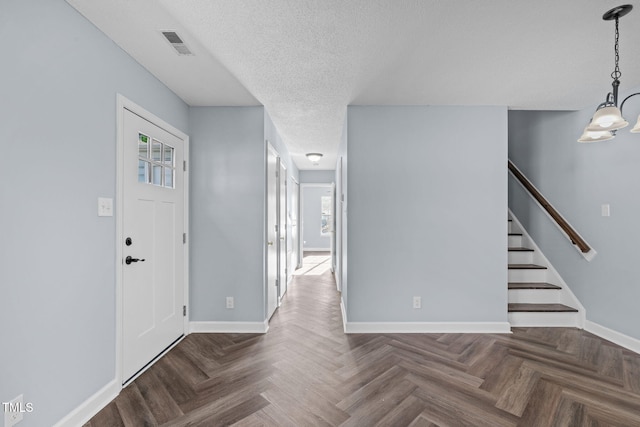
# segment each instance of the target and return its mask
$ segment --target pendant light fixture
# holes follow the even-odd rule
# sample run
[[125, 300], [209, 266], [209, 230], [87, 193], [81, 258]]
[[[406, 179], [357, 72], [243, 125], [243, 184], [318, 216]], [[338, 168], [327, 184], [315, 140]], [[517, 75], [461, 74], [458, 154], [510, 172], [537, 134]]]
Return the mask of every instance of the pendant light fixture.
[[[615, 59], [615, 66], [614, 71], [610, 74], [613, 80], [612, 85], [612, 92], [608, 93], [605, 101], [598, 106], [589, 124], [584, 131], [578, 142], [592, 142], [609, 140], [614, 138], [616, 131], [630, 125], [622, 116], [622, 109], [626, 101], [630, 98], [636, 95], [640, 95], [640, 92], [630, 95], [624, 99], [618, 109], [618, 90], [620, 83], [621, 73], [619, 67], [619, 18], [629, 13], [633, 7], [632, 5], [621, 5], [606, 12], [603, 16], [603, 20], [609, 21], [615, 19], [615, 43], [614, 47]], [[631, 131], [633, 133], [640, 133], [640, 115], [638, 121]]]

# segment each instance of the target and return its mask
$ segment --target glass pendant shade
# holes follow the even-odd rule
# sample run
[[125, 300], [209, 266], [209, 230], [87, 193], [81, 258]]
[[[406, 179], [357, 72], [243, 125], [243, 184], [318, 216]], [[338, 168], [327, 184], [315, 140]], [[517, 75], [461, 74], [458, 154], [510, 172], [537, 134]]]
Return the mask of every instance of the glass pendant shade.
[[633, 128], [632, 128], [630, 132], [633, 133], [640, 133], [640, 115], [636, 124]]
[[603, 141], [609, 140], [614, 138], [613, 134], [609, 131], [589, 131], [587, 126], [584, 131], [582, 135], [577, 141], [583, 143]]
[[620, 109], [614, 106], [609, 106], [598, 109], [595, 113], [590, 124], [587, 128], [588, 131], [596, 132], [601, 131], [608, 131], [620, 129], [625, 127], [629, 124], [621, 115]]

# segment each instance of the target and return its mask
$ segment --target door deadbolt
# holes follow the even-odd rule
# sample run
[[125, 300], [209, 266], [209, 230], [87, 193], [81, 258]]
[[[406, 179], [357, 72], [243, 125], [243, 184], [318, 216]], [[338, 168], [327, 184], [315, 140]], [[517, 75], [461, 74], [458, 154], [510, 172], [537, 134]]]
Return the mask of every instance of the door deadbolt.
[[127, 237], [125, 241], [126, 246], [131, 246], [132, 244], [132, 239], [129, 237]]

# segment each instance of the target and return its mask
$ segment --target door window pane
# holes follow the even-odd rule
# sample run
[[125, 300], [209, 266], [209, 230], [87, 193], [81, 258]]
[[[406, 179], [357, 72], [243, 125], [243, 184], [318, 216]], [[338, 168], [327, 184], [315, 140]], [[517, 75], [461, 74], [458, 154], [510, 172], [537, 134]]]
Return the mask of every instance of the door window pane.
[[162, 155], [162, 143], [154, 139], [152, 142], [152, 160], [157, 161], [161, 161]]
[[162, 166], [153, 164], [152, 168], [153, 172], [152, 177], [152, 184], [160, 186], [162, 185]]
[[139, 160], [138, 165], [139, 163], [138, 170], [138, 182], [147, 183], [151, 182], [150, 181], [150, 165], [149, 161]]
[[148, 156], [148, 145], [149, 137], [139, 132], [138, 149], [139, 153], [139, 157], [143, 158], [147, 158]]
[[174, 155], [174, 148], [167, 145], [164, 145], [164, 149], [163, 153], [164, 153], [163, 159], [165, 164], [171, 166], [173, 166], [174, 160], [173, 161]]
[[165, 167], [164, 170], [164, 187], [170, 188], [174, 188], [173, 180], [174, 174], [174, 169], [169, 167]]

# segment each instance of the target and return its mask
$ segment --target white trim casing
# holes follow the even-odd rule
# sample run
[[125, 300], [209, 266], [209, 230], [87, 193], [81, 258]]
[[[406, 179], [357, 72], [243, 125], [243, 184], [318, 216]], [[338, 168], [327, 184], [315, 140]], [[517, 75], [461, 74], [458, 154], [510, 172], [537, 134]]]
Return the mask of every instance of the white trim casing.
[[266, 333], [269, 328], [268, 319], [262, 322], [228, 321], [192, 321], [189, 325], [189, 333]]
[[509, 322], [345, 322], [345, 333], [349, 334], [354, 333], [511, 333]]
[[343, 329], [344, 333], [347, 333], [347, 322], [348, 324], [347, 317], [346, 308], [344, 302], [344, 300], [341, 296], [340, 303], [342, 315]]
[[640, 354], [640, 340], [629, 336], [608, 328], [592, 321], [586, 320], [585, 322], [584, 329], [589, 332], [602, 338], [612, 342], [636, 353]]
[[109, 404], [120, 392], [122, 388], [121, 384], [115, 379], [114, 379], [87, 399], [80, 405], [55, 424], [54, 427], [75, 427], [83, 425], [88, 421], [103, 408]]

